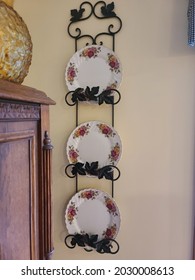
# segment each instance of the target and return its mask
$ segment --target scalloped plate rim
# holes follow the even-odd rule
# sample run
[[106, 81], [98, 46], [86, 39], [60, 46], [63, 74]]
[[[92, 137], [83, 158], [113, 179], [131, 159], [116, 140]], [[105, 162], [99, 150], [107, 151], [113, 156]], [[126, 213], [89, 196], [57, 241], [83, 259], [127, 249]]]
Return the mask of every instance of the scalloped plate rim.
[[[85, 203], [85, 199], [87, 198], [83, 198], [79, 197], [81, 194], [89, 191], [97, 192], [98, 193], [97, 197], [94, 198], [94, 200], [100, 198], [100, 202], [103, 196], [111, 200], [114, 205], [115, 206], [117, 215], [115, 217], [113, 214], [109, 213], [111, 220], [110, 227], [112, 224], [112, 222], [115, 223], [116, 227], [116, 231], [114, 235], [111, 238], [115, 239], [117, 236], [119, 232], [121, 221], [121, 217], [119, 209], [113, 197], [106, 192], [103, 191], [98, 189], [92, 188], [87, 188], [79, 191], [72, 196], [67, 205], [65, 210], [65, 214], [64, 219], [65, 217], [65, 223], [67, 230], [69, 234], [82, 234], [82, 233], [75, 229], [74, 231], [73, 227], [74, 229], [74, 223], [73, 225], [74, 220], [74, 218], [72, 224], [68, 223], [68, 217], [67, 219], [68, 214], [68, 210], [71, 205], [71, 203], [75, 203], [75, 207], [79, 208], [79, 206], [83, 203]], [[102, 237], [98, 236], [98, 241], [99, 241], [104, 238], [104, 236], [102, 232]], [[105, 228], [101, 230], [105, 232], [107, 228]], [[105, 211], [107, 210], [105, 205]], [[79, 229], [82, 231], [82, 228]], [[97, 215], [97, 211], [95, 214]], [[95, 232], [92, 234], [96, 234]], [[85, 232], [86, 234], [88, 233], [86, 232]], [[79, 211], [78, 209], [77, 212]]]
[[[101, 48], [101, 55], [103, 55], [103, 58], [106, 62], [106, 60], [108, 53], [112, 54], [117, 60], [119, 64], [118, 70], [119, 68], [119, 73], [116, 73], [112, 75], [112, 80], [109, 81], [109, 84], [107, 84], [107, 87], [110, 87], [114, 89], [118, 89], [121, 83], [122, 79], [122, 68], [120, 60], [114, 51], [102, 45], [96, 45], [92, 44], [84, 47], [75, 52], [70, 59], [65, 69], [65, 81], [69, 91], [75, 91], [79, 86], [80, 88], [78, 79], [76, 79], [71, 83], [68, 79], [68, 75], [67, 73], [69, 68], [71, 64], [74, 64], [77, 71], [83, 60], [87, 61], [86, 60], [88, 59], [84, 57], [80, 58], [80, 54], [85, 50], [93, 47], [94, 48], [99, 49], [97, 48]], [[93, 85], [94, 87], [99, 86], [101, 89], [101, 85], [95, 85], [96, 84]], [[99, 95], [102, 91], [102, 90], [97, 94]], [[76, 80], [77, 87], [75, 84], [74, 86]], [[87, 101], [93, 103], [95, 103], [91, 101]], [[88, 86], [87, 84], [84, 89]], [[109, 70], [111, 71], [109, 72], [115, 72], [113, 71]], [[106, 88], [102, 89], [105, 90]], [[113, 77], [114, 75], [115, 79]], [[111, 86], [114, 85], [113, 87]]]
[[[74, 164], [78, 162], [84, 163], [84, 165], [87, 161], [86, 159], [86, 161], [79, 158], [79, 154], [77, 148], [79, 144], [79, 139], [74, 140], [73, 138], [75, 133], [79, 128], [87, 125], [88, 124], [102, 124], [107, 126], [116, 134], [111, 138], [114, 139], [115, 137], [115, 142], [114, 140], [115, 145], [119, 144], [119, 150], [120, 148], [119, 154], [117, 159], [112, 161], [110, 159], [109, 161], [109, 156], [108, 154], [106, 158], [105, 156], [104, 162], [106, 162], [107, 163], [103, 165], [99, 165], [98, 168], [100, 168], [108, 165], [112, 165], [116, 166], [120, 160], [121, 159], [122, 151], [122, 142], [119, 135], [115, 129], [115, 128], [104, 122], [95, 120], [96, 121], [90, 121], [79, 124], [71, 133], [68, 138], [66, 146], [66, 153], [68, 160], [70, 164]], [[74, 162], [75, 161], [72, 161], [69, 155], [69, 148], [72, 146], [77, 152], [78, 156], [78, 160]], [[112, 151], [111, 141], [110, 139], [110, 155]], [[103, 135], [102, 133], [102, 137], [106, 137]], [[106, 139], [108, 139], [107, 136]], [[91, 163], [90, 161], [89, 163]], [[94, 129], [94, 126], [93, 127]]]

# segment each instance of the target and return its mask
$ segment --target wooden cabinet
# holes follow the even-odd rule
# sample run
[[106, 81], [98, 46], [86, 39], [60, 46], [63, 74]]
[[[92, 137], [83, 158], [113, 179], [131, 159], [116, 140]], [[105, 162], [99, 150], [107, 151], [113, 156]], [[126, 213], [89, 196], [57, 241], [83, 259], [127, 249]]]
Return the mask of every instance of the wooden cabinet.
[[49, 105], [55, 105], [54, 101], [47, 97], [45, 93], [29, 87], [0, 80], [0, 259], [16, 260], [21, 259], [49, 259], [53, 251], [52, 238], [51, 195], [51, 156], [52, 146], [48, 135], [49, 129]]

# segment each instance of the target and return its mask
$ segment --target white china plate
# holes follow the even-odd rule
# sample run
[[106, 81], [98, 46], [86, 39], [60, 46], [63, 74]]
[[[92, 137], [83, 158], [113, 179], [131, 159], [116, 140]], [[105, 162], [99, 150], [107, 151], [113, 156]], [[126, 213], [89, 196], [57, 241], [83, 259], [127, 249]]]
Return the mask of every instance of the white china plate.
[[111, 196], [104, 192], [96, 189], [84, 189], [75, 194], [70, 200], [66, 208], [65, 213], [65, 223], [69, 234], [81, 234], [98, 235], [98, 241], [106, 238], [110, 238], [114, 239], [117, 235], [120, 227], [120, 215], [119, 210], [115, 202]]
[[119, 136], [114, 128], [104, 123], [97, 121], [91, 121], [89, 122], [83, 123], [76, 127], [71, 134], [68, 139], [66, 149], [68, 159], [70, 164], [74, 164], [80, 162], [85, 164], [86, 162], [90, 163], [98, 161], [98, 169], [108, 165], [114, 165], [116, 166], [121, 156], [122, 148], [121, 140]]
[[69, 91], [73, 91], [79, 88], [86, 89], [87, 85], [90, 88], [99, 86], [99, 94], [103, 91], [107, 89], [116, 89], [119, 87], [122, 77], [122, 73], [121, 64], [118, 58], [115, 53], [111, 50], [103, 46], [99, 45], [90, 45], [78, 51], [73, 55], [68, 64], [65, 71], [65, 80]]

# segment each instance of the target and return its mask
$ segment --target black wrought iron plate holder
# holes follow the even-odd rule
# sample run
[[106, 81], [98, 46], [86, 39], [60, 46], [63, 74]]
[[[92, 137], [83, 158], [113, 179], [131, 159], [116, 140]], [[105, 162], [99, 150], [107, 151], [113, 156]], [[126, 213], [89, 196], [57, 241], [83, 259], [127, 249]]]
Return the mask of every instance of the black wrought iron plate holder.
[[[69, 36], [75, 40], [75, 53], [78, 49], [78, 41], [81, 39], [86, 39], [90, 41], [86, 43], [86, 46], [90, 44], [98, 45], [103, 45], [103, 41], [99, 39], [103, 36], [109, 36], [112, 40], [112, 50], [115, 51], [115, 37], [122, 27], [122, 21], [116, 14], [114, 10], [114, 1], [108, 4], [103, 1], [97, 1], [94, 5], [88, 1], [84, 1], [80, 6], [78, 10], [76, 9], [71, 10], [71, 18], [67, 29]], [[112, 115], [112, 125], [114, 128], [114, 106], [119, 103], [121, 99], [121, 95], [119, 91], [115, 89], [110, 89], [99, 93], [99, 87], [90, 88], [88, 86], [86, 89], [78, 88], [74, 91], [69, 91], [65, 96], [65, 101], [68, 106], [76, 106], [76, 127], [78, 126], [79, 112], [79, 102], [93, 102], [102, 105], [103, 103], [111, 105]], [[95, 176], [100, 179], [104, 178], [112, 181], [112, 197], [114, 197], [114, 181], [118, 180], [120, 176], [120, 171], [115, 165], [109, 165], [102, 168], [98, 168], [98, 162], [94, 162], [92, 163], [82, 163], [70, 164], [65, 167], [65, 174], [70, 178], [76, 178], [76, 194], [78, 191], [78, 175], [86, 175]], [[95, 250], [100, 253], [105, 253], [116, 254], [119, 250], [119, 245], [114, 239], [106, 238], [100, 241], [97, 241], [97, 235], [92, 236], [77, 234], [75, 235], [67, 235], [64, 241], [67, 247], [73, 249], [77, 245], [83, 247], [87, 251]], [[76, 25], [81, 22], [89, 19], [93, 15], [96, 19], [101, 20], [114, 21], [108, 25], [107, 30], [99, 33], [94, 36], [87, 34], [82, 34], [81, 29]], [[118, 172], [117, 176], [114, 179], [114, 169]], [[112, 250], [114, 242], [116, 246], [116, 250]], [[115, 99], [116, 95], [118, 95], [117, 101]], [[70, 167], [72, 167], [71, 174], [70, 173]], [[86, 12], [86, 8], [88, 8], [87, 15]], [[97, 168], [93, 168], [94, 164]]]

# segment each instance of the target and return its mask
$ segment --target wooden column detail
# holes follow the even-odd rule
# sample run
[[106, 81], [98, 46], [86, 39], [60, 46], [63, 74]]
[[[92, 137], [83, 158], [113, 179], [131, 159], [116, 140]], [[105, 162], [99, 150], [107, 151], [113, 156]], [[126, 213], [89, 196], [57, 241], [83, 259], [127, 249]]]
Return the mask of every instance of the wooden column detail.
[[193, 249], [193, 260], [195, 260], [195, 224], [194, 226], [194, 236]]
[[53, 145], [52, 147], [51, 141], [48, 135], [48, 133], [46, 130], [43, 142], [43, 181], [44, 201], [44, 241], [45, 255], [44, 253], [46, 260], [51, 259], [52, 254], [54, 250], [53, 246], [52, 237], [53, 234], [52, 229], [52, 206], [51, 185], [51, 171], [52, 153]]

